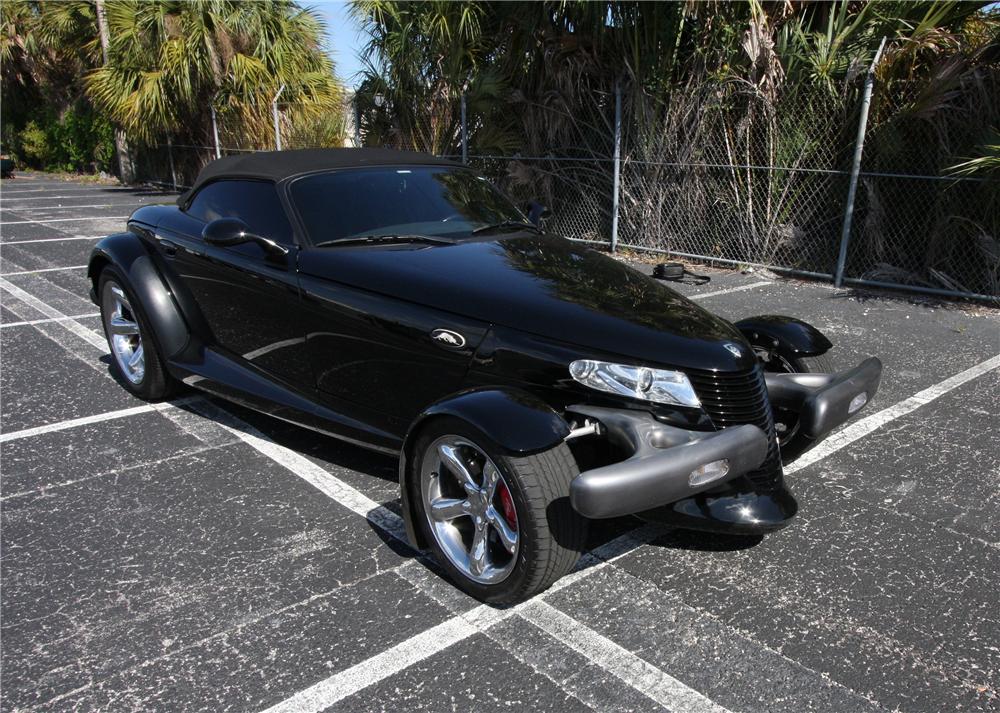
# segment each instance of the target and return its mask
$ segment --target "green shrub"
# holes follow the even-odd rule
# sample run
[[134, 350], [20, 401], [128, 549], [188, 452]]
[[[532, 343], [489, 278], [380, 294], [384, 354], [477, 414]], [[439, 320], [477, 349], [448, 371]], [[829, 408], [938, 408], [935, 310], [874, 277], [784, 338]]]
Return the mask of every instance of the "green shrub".
[[18, 162], [28, 166], [37, 167], [42, 167], [49, 163], [52, 153], [50, 145], [48, 132], [40, 126], [37, 121], [31, 120], [17, 136], [16, 143], [14, 150]]
[[22, 130], [13, 136], [10, 149], [18, 163], [24, 166], [54, 171], [85, 172], [111, 171], [114, 154], [114, 135], [112, 127], [104, 118], [97, 115], [87, 103], [80, 101], [66, 109], [59, 117], [49, 111], [28, 122]]

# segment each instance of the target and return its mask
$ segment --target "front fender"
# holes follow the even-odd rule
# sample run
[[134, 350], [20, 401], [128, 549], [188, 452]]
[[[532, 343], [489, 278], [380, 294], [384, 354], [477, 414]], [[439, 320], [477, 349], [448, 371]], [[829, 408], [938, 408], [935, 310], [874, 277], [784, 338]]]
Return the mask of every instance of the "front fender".
[[762, 315], [738, 321], [734, 324], [752, 345], [776, 351], [787, 358], [808, 357], [817, 356], [826, 352], [833, 346], [830, 340], [817, 329], [804, 321], [791, 317], [776, 315]]
[[169, 289], [145, 244], [134, 232], [124, 232], [103, 238], [93, 248], [88, 264], [88, 276], [92, 282], [91, 299], [99, 305], [99, 296], [96, 292], [101, 271], [108, 265], [114, 265], [126, 279], [129, 287], [139, 300], [152, 328], [153, 337], [163, 356], [168, 359], [184, 349], [189, 340], [189, 329]]
[[408, 467], [413, 456], [412, 449], [417, 434], [428, 421], [441, 416], [449, 416], [463, 420], [481, 431], [502, 450], [514, 454], [528, 454], [549, 449], [562, 442], [571, 431], [564, 419], [542, 400], [520, 389], [496, 387], [465, 391], [442, 399], [423, 411], [409, 427], [400, 455], [399, 472], [402, 506], [408, 539], [415, 547], [422, 548], [425, 544], [413, 522], [412, 495], [409, 491]]

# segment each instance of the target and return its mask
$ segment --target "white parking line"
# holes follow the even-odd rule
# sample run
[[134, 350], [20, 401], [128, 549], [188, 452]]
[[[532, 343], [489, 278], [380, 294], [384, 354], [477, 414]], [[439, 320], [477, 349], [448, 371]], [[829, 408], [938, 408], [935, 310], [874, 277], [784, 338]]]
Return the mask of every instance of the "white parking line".
[[[469, 613], [454, 617], [440, 626], [416, 636], [392, 649], [321, 682], [278, 705], [280, 710], [321, 710], [377, 681], [388, 677], [454, 643], [521, 611], [527, 603], [508, 609], [497, 609], [481, 604]], [[397, 540], [408, 542], [402, 518], [298, 453], [273, 442], [251, 426], [229, 413], [196, 396], [189, 402], [195, 410], [209, 415], [215, 422], [258, 451], [313, 486], [338, 503], [359, 514]], [[655, 536], [657, 528], [648, 528], [645, 539], [630, 533], [607, 544], [602, 552], [619, 557]], [[557, 591], [606, 565], [600, 554], [596, 551], [580, 562], [587, 568], [565, 577], [547, 591]], [[99, 343], [104, 352], [104, 341], [97, 334], [46, 305], [46, 311], [64, 319], [58, 322], [80, 337], [89, 331], [91, 344]], [[0, 288], [7, 290], [23, 301], [39, 309], [33, 302], [45, 304], [1, 279]], [[617, 645], [588, 629], [587, 641], [600, 641], [606, 649]], [[671, 677], [660, 671], [661, 676], [648, 676], [649, 680], [660, 682]], [[55, 430], [58, 424], [38, 428], [40, 433]], [[173, 408], [170, 404], [160, 404], [161, 409]], [[157, 408], [152, 406], [137, 408], [143, 411]], [[692, 688], [689, 695], [700, 696]], [[662, 695], [662, 691], [654, 690], [653, 695]], [[78, 418], [71, 426], [80, 425]], [[647, 663], [649, 669], [660, 670]], [[108, 420], [105, 413], [99, 420]]]
[[617, 644], [542, 600], [534, 600], [519, 612], [520, 616], [565, 645], [611, 673], [635, 689], [672, 711], [684, 711], [692, 713], [729, 713], [729, 711], [625, 648]]
[[[66, 199], [74, 199], [87, 197], [85, 193], [75, 194], [61, 194], [51, 195], [45, 192], [45, 195], [36, 195], [24, 197], [0, 195], [0, 204], [4, 201], [20, 201], [43, 200]], [[132, 194], [126, 190], [109, 193], [109, 197], [126, 196], [135, 195], [135, 198], [160, 197], [156, 195], [152, 196], [138, 194]], [[29, 194], [29, 191], [24, 192]], [[33, 190], [32, 192], [39, 192]]]
[[504, 609], [481, 604], [466, 612], [455, 616], [349, 668], [335, 674], [266, 709], [265, 713], [308, 713], [320, 711], [450, 647], [513, 616], [520, 614], [542, 597], [561, 590], [610, 565], [614, 560], [623, 556], [662, 533], [662, 529], [647, 525], [631, 533], [627, 533], [603, 545], [584, 557], [576, 571], [554, 583], [549, 590], [526, 602]]
[[37, 311], [53, 319], [55, 323], [63, 327], [98, 349], [103, 353], [107, 353], [107, 343], [103, 336], [70, 318], [66, 315], [6, 280], [0, 277], [0, 288], [19, 300], [32, 307]]
[[[89, 216], [82, 217], [36, 220], [10, 221], [6, 221], [0, 222], [0, 226], [10, 225], [31, 224], [46, 224], [60, 222], [68, 222], [90, 220], [120, 220], [127, 219], [129, 216]], [[18, 212], [14, 209], [9, 209], [15, 212]]]
[[51, 272], [73, 270], [84, 270], [89, 266], [85, 265], [78, 265], [74, 266], [71, 266], [20, 271], [0, 273], [0, 277]]
[[[523, 605], [507, 610], [482, 605], [468, 613], [461, 614], [351, 668], [341, 672], [268, 710], [297, 711], [320, 710], [444, 649], [517, 613], [551, 634], [553, 628], [558, 630], [557, 639], [649, 697], [673, 710], [687, 710], [699, 713], [729, 713], [701, 694], [600, 634], [565, 614], [559, 613], [536, 597]], [[225, 421], [238, 421], [231, 414], [210, 404], [195, 403], [192, 407], [221, 425], [240, 439], [307, 482], [335, 501], [364, 517], [391, 536], [406, 544], [407, 540], [402, 518], [345, 483], [300, 454], [273, 442], [245, 423], [234, 427]], [[609, 548], [619, 557], [660, 533], [657, 528], [649, 528], [646, 538], [629, 533], [626, 539], [634, 545], [625, 549], [622, 542], [612, 541]], [[576, 579], [570, 579], [548, 592], [563, 588]], [[592, 566], [585, 570], [589, 574], [599, 568]]]
[[71, 236], [51, 238], [21, 240], [5, 241], [0, 241], [0, 246], [15, 245], [37, 243], [50, 243], [67, 241], [88, 240], [97, 240], [107, 236], [102, 235], [92, 236], [78, 236]]
[[223, 427], [245, 443], [305, 481], [328, 497], [365, 518], [388, 534], [402, 542], [407, 543], [404, 523], [400, 517], [300, 454], [276, 443], [257, 430], [232, 414], [204, 400], [191, 403], [193, 409]]
[[3, 188], [0, 192], [0, 196], [15, 196], [48, 192], [56, 192], [77, 191], [83, 194], [89, 192], [102, 191], [114, 194], [129, 194], [137, 190], [141, 191], [151, 189], [119, 186], [104, 186], [100, 185], [90, 186], [82, 186], [71, 184], [36, 184], [36, 185], [13, 188]]
[[123, 202], [119, 201], [112, 203], [77, 205], [30, 206], [21, 206], [17, 207], [5, 206], [0, 206], [0, 210], [21, 213], [36, 211], [68, 210], [75, 209], [83, 209], [113, 207], [125, 207], [130, 206], [135, 207], [139, 207], [142, 203], [132, 202]]
[[93, 312], [84, 314], [72, 315], [65, 317], [40, 319], [24, 321], [4, 323], [0, 324], [0, 329], [24, 326], [30, 326], [47, 323], [79, 319], [99, 316], [100, 312]]
[[3, 188], [0, 192], [0, 197], [25, 195], [49, 192], [50, 191], [68, 191], [66, 190], [85, 192], [94, 190], [92, 188], [75, 186], [73, 187], [60, 187], [39, 185], [35, 185], [30, 187], [21, 187], [17, 189]]
[[715, 291], [706, 293], [697, 294], [689, 296], [689, 299], [696, 300], [752, 289], [773, 284], [771, 281], [763, 281]]
[[51, 424], [0, 434], [0, 442], [7, 442], [44, 434], [131, 416], [149, 412], [155, 410], [153, 404], [144, 404], [138, 406], [59, 422]]
[[[319, 682], [272, 707], [268, 711], [319, 711], [384, 679], [514, 614], [537, 619], [536, 625], [559, 631], [560, 641], [582, 652], [597, 664], [654, 700], [670, 700], [668, 707], [677, 710], [702, 710], [725, 711], [694, 690], [677, 681], [659, 669], [561, 612], [554, 618], [545, 608], [530, 610], [540, 599], [535, 599], [504, 610], [481, 605], [411, 638], [369, 659]], [[402, 527], [401, 518], [294, 451], [274, 443], [234, 417], [223, 418], [236, 426], [222, 424], [246, 442], [339, 502], [343, 497], [348, 507], [381, 527], [383, 522], [390, 527], [389, 534], [399, 538]], [[881, 426], [928, 403], [974, 378], [1000, 366], [999, 354], [856, 424], [865, 426], [846, 436], [852, 427], [843, 430], [827, 448], [814, 450], [808, 462], [814, 462], [846, 446]], [[105, 351], [104, 342], [98, 335], [1, 278], [0, 287], [42, 312], [65, 320], [57, 323]], [[581, 570], [557, 582], [548, 592], [558, 591], [611, 562], [614, 557], [610, 557], [594, 566]], [[640, 545], [643, 540], [632, 535], [632, 543], [622, 544], [624, 536], [612, 542], [620, 551], [618, 557]], [[714, 706], [710, 708], [690, 708], [694, 704]], [[799, 461], [791, 470], [805, 467]], [[562, 617], [572, 622], [572, 628], [566, 629], [567, 622]], [[623, 658], [618, 649], [630, 654]]]
[[808, 466], [847, 446], [884, 425], [912, 412], [918, 408], [929, 403], [971, 380], [1000, 367], [1000, 353], [934, 385], [904, 400], [853, 423], [831, 436], [814, 448], [804, 454], [784, 469], [786, 474], [792, 473]]
[[267, 709], [264, 713], [302, 713], [306, 711], [321, 711], [346, 698], [383, 680], [393, 673], [403, 670], [477, 633], [478, 629], [464, 618], [455, 616], [362, 662], [340, 672]]

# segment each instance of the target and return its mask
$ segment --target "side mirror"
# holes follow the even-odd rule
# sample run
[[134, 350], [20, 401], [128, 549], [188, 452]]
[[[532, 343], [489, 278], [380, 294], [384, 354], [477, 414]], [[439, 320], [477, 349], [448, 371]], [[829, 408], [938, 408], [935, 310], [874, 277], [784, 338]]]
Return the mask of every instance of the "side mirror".
[[528, 217], [531, 223], [539, 227], [541, 226], [542, 220], [549, 217], [551, 213], [546, 207], [536, 201], [531, 201], [527, 207]]
[[241, 220], [237, 218], [220, 218], [207, 223], [202, 232], [202, 237], [205, 242], [215, 245], [230, 246], [253, 241], [254, 237], [249, 231], [249, 227]]
[[222, 246], [231, 246], [251, 242], [258, 243], [268, 254], [285, 255], [289, 252], [287, 248], [268, 238], [251, 233], [248, 226], [239, 218], [218, 218], [206, 224], [202, 232], [202, 237], [204, 241], [210, 244]]

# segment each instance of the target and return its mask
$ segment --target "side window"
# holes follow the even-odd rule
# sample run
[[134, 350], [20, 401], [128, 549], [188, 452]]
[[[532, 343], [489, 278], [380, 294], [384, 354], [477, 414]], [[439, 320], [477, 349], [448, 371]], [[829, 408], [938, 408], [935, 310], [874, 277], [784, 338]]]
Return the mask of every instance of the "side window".
[[261, 181], [231, 180], [219, 180], [207, 185], [196, 194], [186, 211], [187, 215], [207, 223], [220, 217], [235, 217], [244, 221], [252, 232], [287, 245], [293, 244], [292, 230], [273, 184]]

